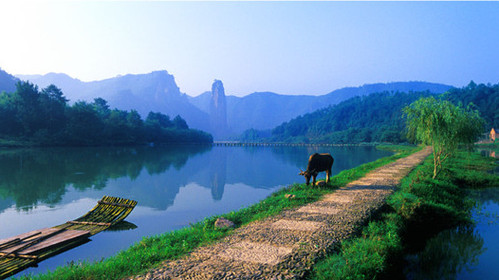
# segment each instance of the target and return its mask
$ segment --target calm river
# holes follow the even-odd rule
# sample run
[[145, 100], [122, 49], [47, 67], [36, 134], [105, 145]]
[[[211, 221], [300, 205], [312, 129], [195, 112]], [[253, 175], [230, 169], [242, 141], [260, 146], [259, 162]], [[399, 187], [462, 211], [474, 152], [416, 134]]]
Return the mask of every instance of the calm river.
[[[499, 187], [470, 191], [470, 196], [479, 203], [472, 211], [474, 224], [443, 231], [426, 242], [426, 246], [420, 251], [415, 254], [406, 256], [407, 265], [404, 270], [406, 279], [474, 279], [499, 279], [499, 245], [498, 241], [499, 233]], [[498, 158], [495, 152], [484, 154]], [[499, 167], [493, 173], [499, 176]]]
[[102, 232], [92, 237], [92, 241], [40, 263], [39, 267], [28, 269], [18, 274], [39, 273], [77, 260], [98, 260], [110, 256], [147, 236], [175, 230], [201, 220], [205, 217], [236, 210], [261, 200], [278, 189], [296, 182], [304, 183], [304, 178], [297, 175], [300, 169], [306, 169], [309, 155], [315, 152], [329, 152], [335, 159], [333, 174], [391, 154], [371, 147], [223, 147], [201, 146], [177, 146], [173, 147], [87, 148], [0, 149], [0, 239], [29, 231], [61, 224], [79, 217], [91, 209], [103, 195], [108, 195], [137, 200], [138, 205], [126, 220], [132, 224], [129, 229]]

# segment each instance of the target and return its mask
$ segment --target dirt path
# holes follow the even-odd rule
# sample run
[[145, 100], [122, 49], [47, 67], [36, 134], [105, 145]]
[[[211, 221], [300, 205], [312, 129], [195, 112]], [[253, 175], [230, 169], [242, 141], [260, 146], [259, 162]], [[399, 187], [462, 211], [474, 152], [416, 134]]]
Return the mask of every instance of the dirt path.
[[401, 180], [405, 176], [426, 157], [431, 153], [430, 148], [421, 151], [372, 171], [364, 177], [326, 196], [321, 200], [260, 221], [254, 222], [238, 229], [232, 234], [216, 244], [198, 249], [186, 257], [175, 261], [167, 261], [159, 267], [133, 279], [300, 279], [312, 266], [317, 259], [334, 248], [341, 241], [352, 236], [369, 217], [384, 204], [386, 197], [391, 194]]

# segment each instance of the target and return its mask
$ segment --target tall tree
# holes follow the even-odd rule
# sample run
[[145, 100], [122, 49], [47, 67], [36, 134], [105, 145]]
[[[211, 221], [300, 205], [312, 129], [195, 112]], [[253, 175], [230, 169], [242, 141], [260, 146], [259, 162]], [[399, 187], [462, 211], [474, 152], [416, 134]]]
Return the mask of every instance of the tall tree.
[[484, 121], [479, 115], [478, 111], [474, 110], [469, 106], [466, 109], [452, 104], [451, 102], [443, 100], [438, 100], [433, 97], [419, 99], [403, 109], [405, 115], [408, 132], [408, 138], [433, 147], [434, 165], [433, 179], [437, 176], [441, 169], [442, 163], [457, 149], [459, 144], [472, 145], [476, 141], [483, 131]]
[[175, 128], [180, 129], [187, 129], [189, 128], [185, 120], [178, 115], [173, 119], [173, 121], [172, 122]]

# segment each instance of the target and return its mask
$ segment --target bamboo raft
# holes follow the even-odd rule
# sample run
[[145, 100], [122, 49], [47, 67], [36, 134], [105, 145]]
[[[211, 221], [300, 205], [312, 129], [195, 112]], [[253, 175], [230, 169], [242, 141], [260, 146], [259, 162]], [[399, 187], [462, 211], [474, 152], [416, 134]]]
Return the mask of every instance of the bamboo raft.
[[114, 197], [104, 196], [97, 204], [94, 208], [84, 215], [75, 220], [56, 226], [50, 228], [46, 228], [22, 234], [6, 239], [0, 240], [0, 279], [3, 279], [36, 264], [45, 259], [80, 245], [89, 241], [89, 237], [107, 229], [112, 226], [117, 224], [122, 221], [129, 215], [136, 205], [137, 201]]

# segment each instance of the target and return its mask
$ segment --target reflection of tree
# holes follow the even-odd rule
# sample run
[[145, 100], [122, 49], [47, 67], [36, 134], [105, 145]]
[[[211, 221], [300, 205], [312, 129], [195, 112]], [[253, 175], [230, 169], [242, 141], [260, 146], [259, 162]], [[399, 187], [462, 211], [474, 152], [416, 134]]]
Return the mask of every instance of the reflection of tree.
[[227, 184], [241, 183], [250, 187], [266, 189], [302, 181], [303, 177], [297, 175], [299, 167], [305, 168], [310, 154], [317, 152], [330, 152], [336, 159], [333, 168], [335, 173], [362, 163], [373, 160], [384, 154], [371, 147], [324, 148], [304, 147], [219, 147], [188, 145], [165, 147], [121, 147], [63, 148], [23, 149], [0, 151], [0, 201], [12, 201], [4, 208], [0, 202], [0, 210], [10, 206], [14, 200], [18, 208], [28, 209], [40, 202], [53, 206], [62, 201], [69, 185], [80, 191], [97, 190], [92, 195], [96, 197], [102, 194], [125, 197], [139, 201], [140, 205], [163, 210], [172, 205], [181, 188], [191, 183], [210, 189], [213, 200], [221, 200]]
[[112, 148], [106, 147], [84, 148], [54, 148], [32, 149], [19, 149], [0, 152], [0, 198], [7, 198], [12, 199], [16, 202], [16, 206], [26, 210], [41, 202], [51, 205], [59, 203], [66, 191], [66, 186], [72, 184], [74, 188], [80, 190], [91, 189], [103, 189], [106, 185], [108, 180], [123, 177], [128, 177], [132, 180], [136, 179], [144, 167], [152, 174], [163, 172], [171, 167], [180, 168], [185, 164], [190, 156], [207, 150], [210, 146], [193, 146], [163, 147], [126, 147]]
[[496, 204], [499, 204], [499, 188], [485, 188], [487, 189], [472, 190], [470, 191], [470, 195], [473, 199], [482, 203], [490, 201]]
[[478, 262], [478, 256], [486, 250], [483, 248], [484, 242], [483, 238], [478, 233], [474, 231], [474, 227], [469, 226], [467, 227], [461, 227], [456, 229], [443, 231], [433, 238], [428, 241], [424, 250], [417, 254], [408, 257], [409, 264], [406, 275], [408, 279], [455, 279], [458, 274], [464, 269], [469, 270], [469, 266], [474, 265]]

